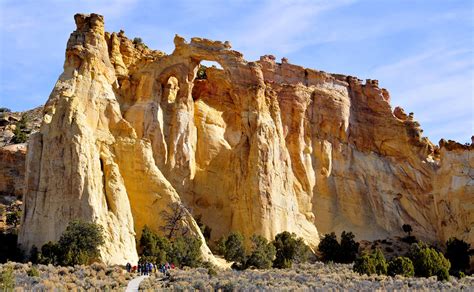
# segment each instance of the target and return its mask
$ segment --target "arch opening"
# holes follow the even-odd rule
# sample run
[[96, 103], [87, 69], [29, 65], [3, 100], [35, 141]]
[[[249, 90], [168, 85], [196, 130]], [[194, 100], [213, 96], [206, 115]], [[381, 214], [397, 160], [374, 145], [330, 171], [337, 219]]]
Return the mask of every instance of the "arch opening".
[[196, 78], [194, 79], [201, 80], [207, 79], [207, 74], [208, 68], [216, 69], [219, 70], [223, 70], [223, 67], [217, 62], [215, 61], [203, 60], [199, 63], [198, 68], [198, 70], [196, 74]]
[[208, 91], [210, 86], [209, 82], [212, 82], [212, 76], [220, 75], [219, 71], [220, 72], [224, 71], [223, 67], [218, 63], [219, 62], [206, 60], [201, 60], [197, 66], [197, 70], [195, 74], [195, 78], [193, 84], [192, 96], [194, 101], [199, 100], [203, 92]]

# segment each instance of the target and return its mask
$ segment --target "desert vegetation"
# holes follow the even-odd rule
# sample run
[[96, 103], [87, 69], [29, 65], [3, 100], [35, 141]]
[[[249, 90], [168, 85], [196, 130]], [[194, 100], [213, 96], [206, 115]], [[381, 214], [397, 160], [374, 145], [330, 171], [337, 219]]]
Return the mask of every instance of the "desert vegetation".
[[124, 289], [128, 283], [134, 276], [125, 272], [121, 266], [108, 266], [98, 263], [94, 263], [90, 265], [58, 266], [27, 263], [19, 263], [9, 262], [4, 264], [0, 264], [0, 291], [7, 291], [14, 288], [21, 288], [27, 291], [60, 291], [83, 290], [109, 290]]
[[20, 121], [16, 122], [15, 128], [13, 132], [14, 135], [11, 141], [13, 144], [23, 143], [27, 142], [28, 138], [28, 136], [26, 132], [25, 132], [27, 128], [27, 124], [28, 120], [26, 115], [24, 113], [21, 117]]
[[355, 237], [353, 233], [344, 231], [341, 233], [341, 237], [340, 244], [337, 240], [335, 233], [327, 234], [321, 239], [318, 249], [322, 256], [322, 260], [325, 262], [348, 263], [354, 262], [359, 251], [359, 243], [355, 242]]
[[200, 64], [198, 68], [197, 74], [196, 75], [196, 79], [200, 80], [207, 79], [207, 76], [206, 71], [207, 67], [201, 64]]
[[49, 242], [42, 246], [40, 251], [34, 245], [30, 253], [30, 260], [34, 263], [50, 264], [67, 266], [82, 265], [90, 264], [98, 258], [99, 252], [99, 247], [104, 244], [104, 240], [102, 226], [95, 223], [85, 222], [77, 220], [79, 221], [72, 221], [61, 236], [57, 243]]
[[139, 248], [138, 253], [140, 257], [140, 262], [148, 262], [159, 265], [169, 262], [179, 267], [196, 267], [201, 265], [202, 261], [200, 248], [201, 244], [201, 240], [190, 232], [188, 226], [184, 224], [184, 218], [190, 213], [183, 205], [175, 203], [168, 206], [168, 210], [162, 212], [160, 216], [164, 219], [164, 224], [161, 229], [165, 237], [155, 233], [145, 225], [139, 243]]
[[229, 291], [254, 291], [258, 290], [277, 291], [308, 290], [352, 290], [357, 291], [410, 290], [430, 291], [437, 290], [470, 290], [474, 284], [474, 277], [469, 276], [461, 279], [453, 277], [448, 281], [437, 281], [436, 277], [424, 278], [406, 277], [399, 275], [394, 276], [380, 275], [362, 275], [352, 270], [352, 264], [345, 264], [316, 262], [314, 263], [294, 264], [288, 269], [279, 269], [275, 268], [265, 269], [229, 270], [221, 271], [216, 274], [209, 274], [206, 268], [172, 270], [170, 279], [164, 279], [159, 275], [153, 275], [142, 282], [140, 288], [144, 290], [168, 289], [174, 291], [187, 291], [196, 289], [200, 291], [210, 291], [214, 290]]
[[[464, 277], [469, 268], [469, 257], [472, 252], [470, 245], [463, 241], [455, 238], [450, 238], [446, 244], [447, 248], [445, 254], [436, 248], [420, 241], [412, 244], [408, 252], [403, 256], [392, 257], [388, 262], [380, 249], [376, 249], [375, 252], [369, 253], [365, 252], [356, 258], [353, 268], [354, 271], [360, 274], [368, 274], [366, 275], [376, 274], [380, 275], [385, 274], [393, 276], [396, 275], [424, 277], [428, 278], [436, 276], [439, 281], [445, 281], [450, 279], [450, 274], [460, 278]], [[401, 240], [406, 241], [406, 237]], [[414, 238], [412, 235], [407, 236]], [[405, 230], [405, 224], [403, 228]]]
[[220, 238], [216, 245], [215, 253], [221, 255], [228, 261], [233, 263], [232, 268], [238, 270], [242, 270], [250, 268], [259, 269], [267, 269], [272, 267], [277, 268], [291, 268], [293, 263], [302, 263], [307, 261], [311, 252], [309, 248], [302, 239], [297, 237], [294, 233], [290, 233], [285, 231], [276, 235], [274, 240], [270, 242], [264, 237], [257, 235], [253, 235], [250, 240], [251, 244], [248, 250], [245, 245], [245, 239], [240, 233], [232, 232], [226, 237]]
[[458, 277], [462, 277], [466, 274], [470, 267], [470, 255], [474, 255], [474, 251], [472, 250], [470, 245], [464, 241], [456, 238], [450, 238], [446, 244], [447, 248], [445, 256], [450, 261], [451, 265], [450, 274]]
[[[280, 290], [307, 289], [354, 289], [358, 290], [393, 289], [457, 290], [474, 287], [474, 277], [469, 275], [469, 256], [472, 252], [469, 244], [455, 238], [448, 240], [445, 255], [439, 250], [422, 242], [415, 242], [403, 255], [387, 257], [379, 247], [362, 251], [353, 233], [342, 231], [339, 241], [334, 232], [323, 236], [316, 251], [308, 247], [303, 240], [292, 233], [284, 232], [277, 234], [271, 242], [261, 236], [255, 235], [248, 239], [235, 231], [215, 242], [210, 242], [214, 252], [232, 263], [232, 269], [222, 270], [202, 260], [200, 252], [201, 240], [190, 233], [182, 222], [188, 211], [180, 206], [170, 206], [170, 213], [164, 212], [161, 216], [166, 219], [160, 236], [145, 225], [138, 243], [139, 261], [159, 264], [167, 262], [173, 263], [177, 268], [170, 271], [166, 276], [157, 271], [141, 283], [142, 290], [164, 288], [183, 291], [188, 289], [229, 291], [233, 290], [276, 289]], [[0, 265], [0, 289], [19, 287], [29, 290], [68, 289], [89, 289], [102, 290], [123, 288], [136, 274], [126, 272], [123, 266], [107, 266], [97, 262], [98, 249], [103, 243], [102, 228], [97, 224], [73, 220], [57, 242], [48, 242], [39, 249], [33, 248], [27, 258], [19, 252], [14, 233], [2, 234], [5, 243], [0, 250], [2, 262], [14, 260]], [[16, 256], [6, 257], [6, 252]], [[389, 240], [380, 241], [392, 245]], [[407, 244], [405, 238], [399, 240]], [[206, 225], [200, 224], [202, 230]], [[7, 250], [6, 246], [15, 248]]]

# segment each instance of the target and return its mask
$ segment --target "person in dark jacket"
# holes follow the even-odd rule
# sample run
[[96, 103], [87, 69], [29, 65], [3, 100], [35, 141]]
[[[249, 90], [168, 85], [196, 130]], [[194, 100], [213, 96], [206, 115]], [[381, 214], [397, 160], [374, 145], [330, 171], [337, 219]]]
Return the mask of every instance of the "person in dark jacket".
[[126, 269], [129, 274], [131, 271], [131, 264], [129, 263], [126, 264]]

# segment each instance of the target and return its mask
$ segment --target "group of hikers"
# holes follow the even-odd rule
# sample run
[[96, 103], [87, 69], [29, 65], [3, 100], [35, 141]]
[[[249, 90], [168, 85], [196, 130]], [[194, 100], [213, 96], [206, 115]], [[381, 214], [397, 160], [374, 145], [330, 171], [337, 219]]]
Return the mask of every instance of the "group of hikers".
[[158, 271], [162, 273], [166, 276], [169, 275], [169, 271], [170, 269], [174, 269], [175, 267], [173, 263], [169, 264], [168, 262], [164, 264], [157, 265], [149, 262], [139, 262], [137, 266], [133, 266], [129, 263], [126, 264], [126, 268], [127, 272], [132, 273], [136, 273], [136, 272], [141, 275], [149, 275], [152, 273], [158, 272]]

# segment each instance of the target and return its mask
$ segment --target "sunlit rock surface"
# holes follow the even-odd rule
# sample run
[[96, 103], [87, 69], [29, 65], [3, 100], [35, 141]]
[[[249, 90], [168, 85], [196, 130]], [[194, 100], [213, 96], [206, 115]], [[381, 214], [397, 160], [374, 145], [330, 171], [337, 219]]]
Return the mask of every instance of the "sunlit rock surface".
[[[27, 157], [25, 207], [20, 242], [25, 249], [58, 239], [70, 220], [77, 218], [99, 222], [106, 228], [107, 242], [102, 251], [103, 260], [112, 264], [137, 260], [135, 238], [146, 224], [158, 232], [163, 223], [159, 215], [171, 202], [183, 203], [192, 213], [185, 221], [196, 235], [203, 237], [193, 217], [200, 216], [204, 224], [212, 228], [211, 239], [216, 239], [235, 230], [247, 235], [260, 234], [270, 238], [284, 230], [294, 232], [314, 247], [319, 241], [319, 234], [334, 231], [351, 230], [360, 239], [373, 239], [402, 234], [401, 224], [410, 224], [419, 238], [430, 241], [443, 241], [452, 235], [474, 243], [474, 146], [444, 141], [439, 148], [422, 136], [419, 124], [399, 107], [392, 111], [388, 92], [378, 87], [377, 80], [361, 81], [354, 77], [326, 73], [290, 64], [285, 58], [278, 64], [273, 56], [268, 55], [255, 62], [248, 62], [226, 42], [195, 38], [188, 42], [176, 35], [174, 52], [170, 55], [149, 49], [143, 44], [127, 39], [123, 33], [105, 33], [102, 15], [75, 15], [77, 28], [68, 41], [64, 70], [46, 104], [41, 130], [30, 141]], [[207, 68], [205, 79], [195, 79], [202, 60], [217, 62], [222, 68]], [[206, 258], [214, 260], [204, 243], [202, 248]]]

